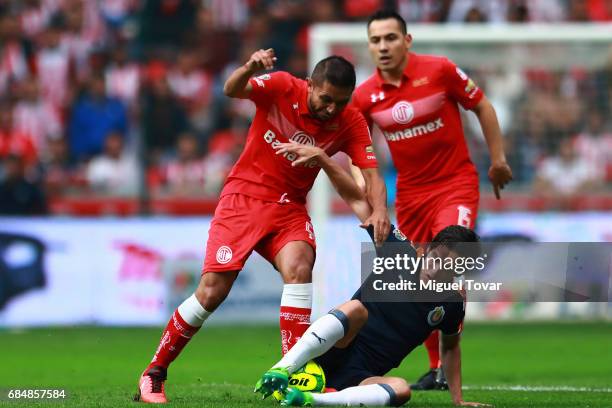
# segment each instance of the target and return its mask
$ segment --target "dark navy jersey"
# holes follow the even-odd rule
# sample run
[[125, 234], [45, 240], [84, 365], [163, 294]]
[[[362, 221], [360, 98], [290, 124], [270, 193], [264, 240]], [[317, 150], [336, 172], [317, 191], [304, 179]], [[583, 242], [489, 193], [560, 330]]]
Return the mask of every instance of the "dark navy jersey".
[[[398, 366], [405, 357], [425, 340], [433, 330], [439, 329], [446, 335], [454, 335], [460, 333], [464, 316], [464, 300], [458, 291], [429, 294], [425, 302], [412, 296], [419, 296], [410, 291], [401, 291], [396, 296], [404, 296], [407, 301], [370, 301], [368, 296], [364, 296], [366, 289], [371, 288], [372, 280], [377, 279], [387, 282], [396, 282], [401, 278], [418, 281], [418, 272], [404, 275], [396, 270], [390, 270], [378, 275], [371, 274], [352, 298], [362, 301], [369, 313], [367, 322], [355, 339], [356, 346], [365, 354], [368, 369], [375, 375], [383, 375], [393, 368]], [[377, 249], [377, 256], [393, 257], [397, 254], [417, 257], [417, 252], [410, 242], [397, 230], [392, 226], [388, 239], [382, 247]], [[373, 228], [367, 230], [373, 239]]]

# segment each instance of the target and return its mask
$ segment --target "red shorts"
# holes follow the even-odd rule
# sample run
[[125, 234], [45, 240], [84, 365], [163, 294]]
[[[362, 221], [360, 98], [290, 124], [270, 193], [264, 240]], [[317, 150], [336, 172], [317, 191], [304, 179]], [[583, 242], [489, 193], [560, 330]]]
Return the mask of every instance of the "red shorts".
[[254, 249], [272, 264], [275, 256], [289, 241], [305, 241], [316, 249], [314, 230], [310, 218], [304, 205], [296, 203], [280, 203], [264, 201], [241, 194], [231, 194], [222, 196], [217, 206], [210, 226], [203, 269], [204, 272], [240, 271]]
[[449, 225], [459, 225], [473, 229], [477, 218], [479, 198], [478, 186], [464, 185], [441, 188], [418, 194], [408, 194], [397, 197], [396, 209], [399, 228], [410, 240], [416, 243], [429, 243], [436, 234]]

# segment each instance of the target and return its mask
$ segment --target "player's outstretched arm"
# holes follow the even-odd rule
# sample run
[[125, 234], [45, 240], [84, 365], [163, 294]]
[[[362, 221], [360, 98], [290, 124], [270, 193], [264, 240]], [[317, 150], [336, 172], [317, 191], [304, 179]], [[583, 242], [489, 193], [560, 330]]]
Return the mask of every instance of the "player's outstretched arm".
[[224, 93], [226, 96], [245, 99], [248, 98], [252, 90], [252, 86], [249, 82], [250, 77], [257, 72], [263, 70], [274, 69], [274, 63], [277, 59], [274, 55], [274, 50], [271, 48], [266, 50], [261, 49], [253, 53], [248, 61], [242, 66], [238, 68], [229, 76], [224, 85]]
[[491, 165], [488, 172], [488, 176], [493, 186], [496, 198], [500, 200], [500, 191], [513, 177], [511, 169], [506, 160], [503, 143], [503, 138], [495, 110], [489, 100], [484, 95], [480, 102], [475, 106], [473, 110], [477, 116], [487, 143], [490, 155]]
[[458, 406], [487, 407], [492, 405], [474, 402], [467, 402], [463, 400], [462, 391], [461, 366], [460, 334], [450, 336], [444, 335], [442, 336], [441, 347], [442, 350], [441, 359], [444, 371], [448, 382], [450, 394], [454, 404]]
[[387, 237], [390, 231], [390, 221], [387, 206], [387, 192], [385, 184], [377, 168], [360, 169], [365, 180], [366, 186], [366, 198], [372, 207], [372, 213], [363, 223], [364, 228], [370, 225], [374, 225], [374, 236], [375, 244], [379, 246], [383, 244]]
[[355, 182], [351, 176], [339, 165], [333, 160], [319, 147], [300, 144], [293, 141], [289, 143], [281, 143], [274, 146], [277, 154], [292, 153], [296, 154], [299, 158], [292, 162], [292, 166], [310, 165], [314, 160], [325, 171], [334, 187], [338, 192], [341, 197], [351, 208], [363, 224], [372, 213], [372, 209], [366, 198], [365, 193]]

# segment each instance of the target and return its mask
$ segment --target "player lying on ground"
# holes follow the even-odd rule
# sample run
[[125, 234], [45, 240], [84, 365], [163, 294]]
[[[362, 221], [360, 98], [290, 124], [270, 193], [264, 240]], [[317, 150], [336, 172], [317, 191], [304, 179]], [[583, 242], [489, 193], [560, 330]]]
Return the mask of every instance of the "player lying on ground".
[[[461, 355], [459, 343], [464, 313], [463, 297], [458, 291], [431, 294], [425, 302], [410, 298], [410, 292], [405, 294], [407, 300], [398, 302], [370, 301], [363, 296], [372, 284], [372, 278], [395, 283], [404, 271], [390, 270], [380, 275], [371, 275], [350, 300], [314, 322], [291, 350], [263, 376], [256, 386], [256, 390], [267, 396], [277, 389], [285, 393], [284, 404], [297, 406], [312, 405], [401, 405], [410, 399], [410, 386], [403, 378], [384, 376], [395, 367], [436, 328], [442, 331], [442, 363], [447, 373], [450, 393], [454, 403], [463, 406], [481, 406], [486, 405], [463, 401], [461, 386]], [[318, 149], [294, 144], [279, 145], [279, 152], [293, 152], [299, 156], [294, 165], [304, 164], [316, 159], [329, 176], [333, 184], [362, 220], [368, 215], [367, 202], [361, 198], [359, 189], [342, 169]], [[475, 255], [474, 247], [460, 244], [479, 241], [477, 235], [469, 229], [459, 226], [450, 226], [437, 233], [425, 256], [442, 258]], [[336, 388], [338, 392], [320, 394], [303, 392], [287, 387], [289, 375], [301, 367], [312, 358], [323, 367], [329, 387]], [[387, 257], [405, 253], [412, 257], [418, 256], [416, 249], [396, 230], [389, 234], [387, 243], [397, 243], [391, 246], [386, 244], [377, 251]], [[425, 281], [449, 282], [453, 280], [455, 271], [430, 269], [424, 267], [411, 277]]]
[[137, 399], [144, 402], [163, 403], [167, 401], [164, 386], [168, 367], [215, 309], [223, 302], [252, 251], [256, 250], [279, 271], [285, 283], [281, 299], [280, 320], [282, 351], [286, 352], [309, 326], [311, 309], [311, 277], [315, 256], [315, 236], [305, 204], [307, 195], [320, 169], [316, 163], [301, 167], [292, 166], [296, 154], [275, 155], [275, 148], [278, 144], [292, 140], [308, 145], [319, 146], [330, 156], [339, 151], [345, 152], [361, 169], [366, 182], [367, 200], [374, 208], [365, 223], [374, 227], [377, 242], [382, 243], [389, 230], [384, 183], [378, 172], [376, 157], [372, 151], [369, 133], [365, 120], [355, 108], [346, 108], [355, 85], [355, 68], [344, 58], [334, 56], [323, 59], [315, 66], [310, 79], [301, 80], [285, 72], [276, 72], [253, 77], [255, 72], [272, 68], [276, 59], [272, 49], [255, 51], [247, 62], [232, 73], [225, 83], [224, 90], [226, 96], [251, 99], [256, 105], [256, 114], [249, 131], [243, 152], [226, 180], [209, 231], [202, 277], [196, 291], [175, 310], [163, 333], [154, 357], [140, 377]]

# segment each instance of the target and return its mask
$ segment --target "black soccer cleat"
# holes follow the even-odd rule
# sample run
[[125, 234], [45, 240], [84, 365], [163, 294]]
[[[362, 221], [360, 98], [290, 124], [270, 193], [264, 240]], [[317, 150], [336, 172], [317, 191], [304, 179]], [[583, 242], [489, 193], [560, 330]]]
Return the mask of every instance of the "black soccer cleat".
[[437, 369], [435, 381], [437, 390], [447, 390], [449, 389], [447, 381], [442, 367], [441, 367]]
[[415, 384], [413, 384], [410, 386], [412, 390], [422, 391], [427, 390], [448, 390], [448, 386], [442, 367], [437, 369], [432, 369], [420, 377]]
[[431, 369], [431, 370], [427, 372], [418, 379], [416, 383], [410, 385], [412, 390], [428, 390], [435, 389], [435, 385], [436, 371], [435, 369]]

